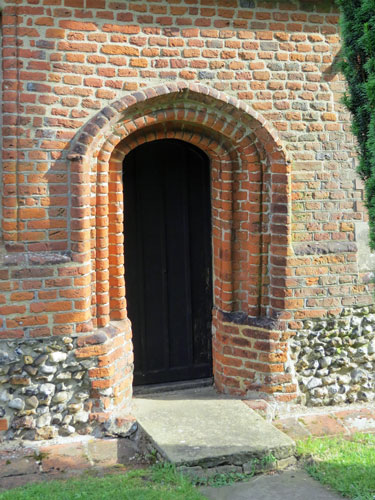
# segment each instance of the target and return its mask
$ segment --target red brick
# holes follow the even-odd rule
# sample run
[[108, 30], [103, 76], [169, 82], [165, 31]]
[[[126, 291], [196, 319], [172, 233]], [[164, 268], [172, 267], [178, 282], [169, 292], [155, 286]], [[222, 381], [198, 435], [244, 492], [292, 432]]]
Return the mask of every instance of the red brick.
[[8, 430], [8, 420], [4, 418], [1, 418], [0, 421], [0, 431], [4, 431]]
[[313, 436], [321, 437], [326, 436], [333, 435], [346, 434], [347, 432], [344, 426], [339, 423], [333, 416], [327, 415], [315, 414], [317, 415], [312, 415], [301, 417], [298, 419], [307, 429]]
[[[258, 387], [277, 399], [292, 400], [297, 389], [285, 370], [288, 338], [308, 319], [320, 319], [340, 313], [342, 306], [373, 303], [372, 288], [358, 272], [355, 252], [346, 252], [343, 260], [330, 253], [299, 257], [292, 255], [302, 244], [355, 243], [355, 224], [367, 221], [362, 187], [342, 174], [353, 167], [348, 117], [336, 105], [345, 89], [344, 81], [321, 73], [323, 67], [330, 67], [339, 47], [337, 15], [287, 6], [242, 8], [235, 2], [152, 2], [108, 3], [103, 0], [31, 0], [24, 5], [4, 7], [3, 18], [3, 240], [11, 252], [23, 256], [1, 276], [1, 337], [92, 334], [93, 323], [100, 328], [126, 317], [126, 303], [123, 279], [122, 154], [145, 141], [170, 137], [190, 142], [209, 155], [211, 168], [214, 295], [215, 310], [229, 313], [227, 324], [215, 324], [214, 360], [218, 386], [238, 394], [254, 389], [253, 380], [256, 372]], [[132, 359], [130, 338], [114, 337], [110, 350], [101, 351], [102, 345], [79, 346], [77, 357], [98, 356], [98, 366], [92, 377], [111, 377], [112, 370], [128, 370]], [[60, 252], [73, 250], [73, 263], [29, 265], [32, 252]], [[271, 329], [235, 324], [236, 313], [242, 322], [279, 319]], [[99, 399], [94, 411], [100, 420], [102, 409], [117, 402]], [[192, 90], [161, 95], [190, 84]], [[108, 158], [112, 157], [113, 169], [108, 176]], [[311, 111], [298, 109], [303, 101]], [[271, 129], [282, 139], [271, 139]], [[74, 159], [67, 160], [75, 147]], [[110, 384], [121, 385], [114, 377]]]

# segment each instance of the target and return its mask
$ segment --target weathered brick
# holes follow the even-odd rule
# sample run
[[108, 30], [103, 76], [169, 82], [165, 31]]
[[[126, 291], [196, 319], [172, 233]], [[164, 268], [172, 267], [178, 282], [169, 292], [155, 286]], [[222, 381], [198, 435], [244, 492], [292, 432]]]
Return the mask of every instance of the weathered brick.
[[[346, 85], [337, 75], [322, 74], [322, 66], [330, 68], [339, 48], [337, 13], [286, 6], [234, 0], [198, 6], [184, 0], [177, 2], [106, 2], [102, 0], [47, 0], [41, 3], [17, 0], [18, 18], [11, 2], [3, 13], [3, 157], [2, 236], [8, 252], [23, 254], [17, 259], [0, 262], [0, 338], [57, 336], [79, 334], [77, 357], [97, 358], [97, 367], [91, 369], [91, 377], [98, 378], [97, 419], [115, 400], [100, 400], [99, 388], [130, 384], [116, 379], [117, 372], [129, 370], [132, 360], [130, 339], [105, 340], [101, 345], [92, 329], [127, 317], [124, 281], [122, 163], [124, 154], [145, 141], [174, 137], [192, 143], [209, 155], [211, 168], [214, 295], [215, 309], [229, 315], [228, 321], [215, 320], [214, 371], [218, 387], [241, 395], [255, 388], [254, 379], [264, 391], [287, 401], [296, 388], [292, 380], [285, 379], [286, 340], [309, 319], [330, 317], [346, 305], [372, 303], [372, 288], [366, 273], [358, 272], [357, 249], [350, 249], [358, 237], [357, 224], [367, 222], [362, 185], [354, 184], [349, 127], [350, 118], [338, 105]], [[74, 261], [32, 260], [35, 252], [69, 255]], [[18, 77], [25, 85], [20, 91]], [[303, 244], [306, 253], [297, 253]]]

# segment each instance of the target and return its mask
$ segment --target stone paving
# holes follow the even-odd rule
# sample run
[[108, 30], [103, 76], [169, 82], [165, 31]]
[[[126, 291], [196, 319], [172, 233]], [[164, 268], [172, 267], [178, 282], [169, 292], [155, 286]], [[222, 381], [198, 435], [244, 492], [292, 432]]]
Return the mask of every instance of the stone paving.
[[285, 433], [294, 440], [304, 439], [310, 436], [315, 437], [319, 437], [341, 435], [349, 435], [358, 432], [375, 432], [375, 404], [354, 405], [350, 407], [346, 406], [341, 406], [314, 408], [309, 408], [298, 406], [292, 406], [286, 407], [277, 415], [271, 405], [262, 400], [255, 400], [253, 401], [244, 401], [245, 404], [268, 420], [272, 421], [273, 425]]
[[30, 442], [19, 445], [10, 443], [0, 445], [0, 490], [12, 488], [33, 482], [42, 481], [48, 479], [65, 479], [71, 476], [75, 476], [89, 470], [95, 475], [105, 473], [113, 473], [140, 465], [147, 466], [142, 456], [138, 453], [137, 446], [125, 439], [96, 439], [81, 435], [78, 439], [72, 440], [61, 443], [51, 442]]
[[344, 498], [342, 496], [330, 490], [313, 479], [308, 474], [302, 470], [290, 470], [279, 473], [264, 475], [254, 477], [251, 481], [239, 483], [219, 488], [209, 487], [205, 487], [200, 489], [203, 495], [212, 500], [339, 500]]
[[[0, 491], [32, 482], [48, 479], [64, 478], [82, 473], [89, 470], [95, 474], [121, 472], [135, 466], [147, 466], [140, 458], [135, 450], [123, 439], [95, 439], [79, 435], [76, 439], [65, 438], [64, 442], [31, 442], [25, 443], [21, 446], [13, 443], [0, 443]], [[364, 404], [351, 407], [331, 407], [310, 409], [299, 407], [290, 407], [290, 412], [286, 410], [273, 419], [273, 424], [293, 439], [303, 439], [309, 436], [317, 437], [338, 435], [342, 434], [347, 435], [357, 432], [375, 432], [375, 405]], [[271, 405], [260, 400], [246, 402], [247, 405], [269, 420], [274, 412]], [[123, 467], [119, 464], [128, 464]]]

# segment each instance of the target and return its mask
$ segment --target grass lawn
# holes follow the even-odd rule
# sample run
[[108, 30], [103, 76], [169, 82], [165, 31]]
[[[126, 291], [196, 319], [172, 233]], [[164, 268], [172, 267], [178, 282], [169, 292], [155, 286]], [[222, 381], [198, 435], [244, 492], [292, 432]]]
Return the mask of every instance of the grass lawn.
[[203, 500], [204, 498], [192, 484], [172, 467], [168, 465], [158, 465], [147, 469], [137, 470], [115, 475], [109, 475], [101, 478], [87, 477], [78, 479], [56, 480], [37, 484], [33, 484], [0, 493], [0, 500], [82, 500], [86, 499], [95, 500], [101, 500], [106, 499], [115, 500], [119, 499], [124, 500]]
[[298, 452], [305, 457], [311, 456], [313, 459], [306, 467], [307, 471], [315, 478], [321, 482], [330, 486], [343, 495], [355, 500], [375, 500], [375, 434], [357, 434], [346, 439], [342, 437], [317, 439], [309, 439], [298, 443]]

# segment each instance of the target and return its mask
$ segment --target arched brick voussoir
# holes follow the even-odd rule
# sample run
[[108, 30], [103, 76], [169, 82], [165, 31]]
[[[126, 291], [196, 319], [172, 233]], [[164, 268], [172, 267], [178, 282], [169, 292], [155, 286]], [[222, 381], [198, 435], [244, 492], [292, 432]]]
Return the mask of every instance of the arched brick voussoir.
[[150, 88], [125, 96], [104, 108], [86, 124], [72, 144], [69, 154], [89, 155], [98, 145], [101, 139], [111, 135], [111, 129], [118, 123], [122, 123], [132, 115], [143, 116], [151, 111], [159, 109], [163, 102], [169, 103], [170, 107], [178, 107], [178, 103], [181, 102], [192, 107], [199, 105], [207, 106], [207, 111], [215, 110], [217, 114], [229, 116], [244, 127], [244, 135], [250, 129], [262, 144], [267, 153], [277, 151], [281, 152], [283, 163], [288, 164], [289, 160], [278, 135], [262, 115], [250, 108], [246, 103], [215, 89], [199, 84], [183, 82], [174, 82]]
[[[179, 122], [174, 122], [165, 130], [162, 126], [155, 130], [155, 126], [146, 127], [137, 131], [123, 139], [113, 152], [111, 156], [110, 165], [114, 161], [122, 166], [122, 162], [125, 156], [134, 148], [142, 144], [156, 140], [161, 137], [164, 138], [173, 138], [186, 141], [198, 147], [207, 153], [211, 159], [220, 158], [221, 163], [226, 161], [230, 163], [238, 160], [236, 152], [228, 141], [224, 141], [218, 142], [217, 139], [210, 134], [208, 129], [199, 128], [197, 129], [191, 124], [187, 124]], [[163, 125], [161, 122], [159, 125]]]
[[[219, 125], [220, 117], [212, 113], [209, 113], [210, 123], [217, 124], [217, 127], [212, 128], [204, 123], [197, 123], [189, 121], [185, 121], [184, 119], [168, 121], [164, 118], [168, 115], [167, 110], [161, 110], [152, 114], [154, 119], [149, 126], [148, 114], [143, 121], [134, 122], [128, 121], [125, 125], [119, 124], [111, 136], [109, 136], [98, 154], [103, 160], [108, 159], [108, 155], [116, 154], [116, 159], [122, 151], [124, 156], [130, 151], [126, 138], [131, 138], [133, 144], [139, 140], [139, 144], [152, 140], [156, 140], [159, 136], [168, 137], [183, 130], [185, 135], [184, 140], [188, 142], [194, 142], [195, 145], [213, 154], [226, 154], [233, 159], [237, 159], [238, 151], [240, 148], [244, 149], [254, 144], [254, 139], [253, 141], [247, 136], [242, 138], [241, 142], [235, 145], [233, 142], [233, 136], [237, 124], [234, 122], [226, 122], [226, 128], [230, 133], [226, 136], [224, 136]], [[200, 136], [200, 141], [191, 141], [191, 135]], [[128, 135], [127, 130], [134, 130], [133, 124], [137, 124], [136, 130]], [[146, 135], [150, 135], [150, 139], [145, 140]], [[131, 126], [127, 127], [131, 122]]]

